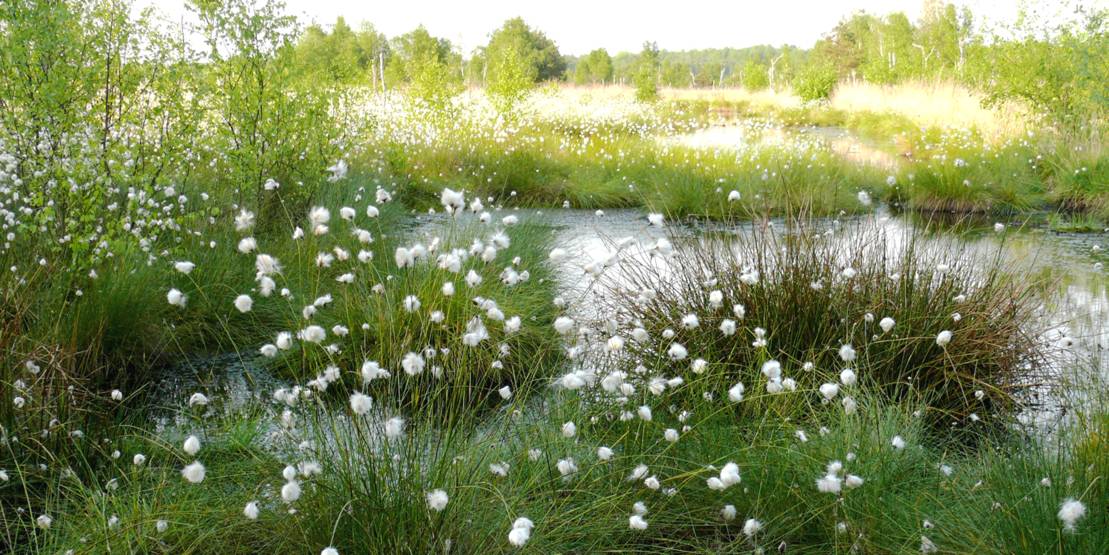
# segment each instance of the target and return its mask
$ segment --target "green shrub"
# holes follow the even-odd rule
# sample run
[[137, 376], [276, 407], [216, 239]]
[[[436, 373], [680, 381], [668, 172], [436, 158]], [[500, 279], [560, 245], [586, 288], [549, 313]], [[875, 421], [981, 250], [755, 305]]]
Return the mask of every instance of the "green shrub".
[[819, 65], [810, 65], [797, 75], [792, 84], [795, 93], [805, 102], [825, 100], [830, 97], [838, 79], [834, 67]]

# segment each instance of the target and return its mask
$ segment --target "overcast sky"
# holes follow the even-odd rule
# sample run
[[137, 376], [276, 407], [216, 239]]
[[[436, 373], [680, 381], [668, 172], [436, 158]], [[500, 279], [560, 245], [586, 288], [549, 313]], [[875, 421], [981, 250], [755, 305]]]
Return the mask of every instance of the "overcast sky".
[[[557, 43], [563, 53], [579, 55], [602, 46], [611, 52], [638, 51], [645, 40], [655, 40], [661, 48], [669, 50], [790, 44], [807, 48], [843, 17], [861, 9], [879, 15], [901, 10], [915, 20], [920, 16], [922, 0], [731, 0], [417, 0], [383, 1], [361, 0], [286, 0], [289, 11], [307, 21], [329, 24], [342, 15], [353, 27], [366, 20], [390, 37], [405, 33], [422, 24], [434, 35], [448, 38], [468, 55], [474, 47], [485, 43], [490, 32], [508, 18], [520, 16], [530, 25], [543, 31]], [[970, 5], [976, 14], [994, 20], [1009, 20], [1016, 13], [1020, 0], [956, 0], [958, 5]], [[169, 16], [176, 18], [183, 12], [183, 0], [139, 0], [143, 3], [156, 5]], [[1053, 2], [1032, 2], [1041, 6]]]

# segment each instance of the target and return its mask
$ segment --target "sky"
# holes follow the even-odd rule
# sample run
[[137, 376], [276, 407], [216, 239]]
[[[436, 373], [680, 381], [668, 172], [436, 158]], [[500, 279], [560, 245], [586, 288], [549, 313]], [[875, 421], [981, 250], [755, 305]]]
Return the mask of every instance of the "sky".
[[[920, 14], [923, 0], [741, 0], [416, 0], [384, 1], [358, 0], [285, 0], [290, 13], [300, 16], [302, 20], [330, 24], [341, 15], [354, 27], [366, 20], [390, 37], [406, 33], [422, 23], [431, 34], [449, 39], [468, 55], [474, 48], [487, 42], [488, 35], [506, 19], [519, 16], [556, 42], [563, 54], [580, 55], [602, 46], [611, 53], [639, 50], [645, 40], [656, 41], [661, 49], [670, 50], [788, 44], [808, 48], [841, 19], [860, 9], [878, 15], [901, 10], [915, 20]], [[958, 0], [957, 4], [970, 6], [976, 15], [995, 20], [1011, 19], [1016, 12], [1019, 0]], [[154, 5], [174, 19], [184, 12], [183, 0], [143, 0], [139, 2]]]

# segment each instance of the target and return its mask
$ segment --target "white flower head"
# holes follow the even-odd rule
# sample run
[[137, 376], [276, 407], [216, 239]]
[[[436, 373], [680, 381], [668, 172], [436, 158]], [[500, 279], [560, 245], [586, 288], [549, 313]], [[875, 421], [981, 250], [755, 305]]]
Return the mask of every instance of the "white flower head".
[[1067, 498], [1061, 505], [1057, 515], [1064, 525], [1064, 529], [1070, 532], [1074, 532], [1076, 528], [1076, 523], [1086, 515], [1086, 506], [1081, 501], [1071, 498]]

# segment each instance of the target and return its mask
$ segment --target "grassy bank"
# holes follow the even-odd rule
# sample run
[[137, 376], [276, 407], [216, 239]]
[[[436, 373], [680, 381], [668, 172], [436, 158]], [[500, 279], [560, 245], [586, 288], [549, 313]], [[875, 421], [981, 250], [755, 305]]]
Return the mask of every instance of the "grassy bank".
[[[510, 117], [502, 117], [472, 95], [461, 97], [445, 116], [421, 107], [397, 109], [406, 103], [395, 98], [380, 117], [388, 121], [363, 154], [366, 166], [378, 169], [381, 180], [402, 185], [410, 204], [429, 207], [441, 187], [464, 188], [480, 196], [536, 207], [568, 206], [595, 209], [637, 206], [674, 215], [721, 219], [741, 215], [781, 215], [803, 203], [810, 213], [827, 215], [859, 208], [853, 197], [863, 190], [873, 198], [921, 212], [976, 213], [999, 216], [1043, 212], [1079, 213], [1104, 218], [1104, 130], [1094, 122], [1085, 131], [1061, 130], [1040, 123], [1017, 108], [980, 108], [977, 95], [937, 83], [883, 89], [844, 85], [842, 95], [849, 100], [804, 104], [774, 95], [711, 93], [674, 96], [655, 105], [639, 105], [624, 97], [622, 89], [555, 90], [538, 94]], [[739, 128], [730, 142], [696, 147], [673, 138], [721, 124]], [[852, 133], [844, 139], [822, 139], [812, 128], [844, 128]], [[909, 110], [907, 98], [928, 97], [935, 92], [936, 100]], [[582, 102], [567, 113], [557, 106], [570, 106], [573, 98]], [[942, 110], [957, 110], [944, 120]]]
[[803, 210], [818, 216], [859, 210], [858, 192], [885, 189], [887, 174], [879, 169], [850, 163], [817, 141], [769, 145], [757, 144], [761, 130], [753, 126], [750, 146], [736, 150], [729, 148], [710, 150], [697, 149], [658, 140], [660, 130], [654, 127], [632, 132], [609, 129], [567, 132], [557, 124], [527, 119], [505, 130], [476, 121], [464, 120], [436, 130], [434, 139], [416, 141], [387, 135], [366, 156], [365, 166], [381, 168], [380, 180], [398, 184], [405, 201], [419, 207], [432, 206], [441, 187], [466, 190], [483, 199], [534, 207], [568, 207], [592, 209], [639, 207], [683, 217], [725, 218], [776, 215]]

